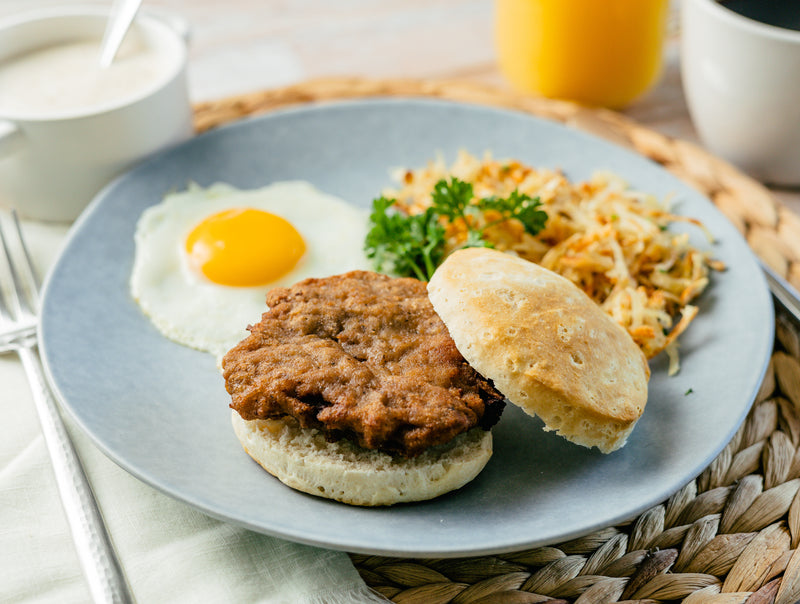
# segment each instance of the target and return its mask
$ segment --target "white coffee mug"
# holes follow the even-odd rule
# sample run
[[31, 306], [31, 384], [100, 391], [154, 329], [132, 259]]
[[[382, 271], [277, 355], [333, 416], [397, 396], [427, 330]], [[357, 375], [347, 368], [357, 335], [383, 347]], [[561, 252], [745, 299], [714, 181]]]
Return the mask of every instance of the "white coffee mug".
[[743, 16], [725, 7], [716, 0], [683, 0], [681, 11], [681, 66], [684, 89], [691, 117], [701, 140], [708, 149], [735, 164], [762, 182], [777, 185], [800, 185], [800, 31], [768, 25]]
[[[183, 141], [192, 135], [192, 111], [189, 99], [186, 72], [188, 27], [185, 21], [172, 15], [142, 12], [133, 25], [135, 32], [161, 53], [170, 66], [160, 78], [128, 96], [97, 106], [49, 115], [43, 112], [26, 115], [24, 110], [0, 112], [0, 204], [16, 208], [24, 217], [65, 222], [74, 219], [101, 188], [116, 176], [153, 152]], [[37, 10], [0, 22], [0, 62], [27, 52], [76, 40], [101, 38], [108, 18], [108, 11], [96, 6], [64, 6]]]

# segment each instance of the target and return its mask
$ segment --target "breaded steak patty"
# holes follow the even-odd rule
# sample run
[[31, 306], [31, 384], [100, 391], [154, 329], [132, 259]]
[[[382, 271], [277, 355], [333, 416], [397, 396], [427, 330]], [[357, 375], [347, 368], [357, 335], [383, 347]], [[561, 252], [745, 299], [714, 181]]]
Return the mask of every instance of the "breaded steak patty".
[[331, 441], [345, 436], [364, 447], [413, 458], [432, 445], [442, 444], [476, 426], [487, 430], [498, 421], [505, 404], [502, 394], [466, 363], [429, 301], [425, 283], [410, 278], [396, 279], [370, 272], [356, 271], [323, 279], [308, 279], [288, 288], [276, 288], [267, 295], [268, 310], [259, 323], [249, 328], [251, 334], [225, 355], [222, 366], [227, 389], [232, 397], [231, 407], [245, 420], [276, 418], [288, 415], [295, 417], [304, 428], [320, 428]]

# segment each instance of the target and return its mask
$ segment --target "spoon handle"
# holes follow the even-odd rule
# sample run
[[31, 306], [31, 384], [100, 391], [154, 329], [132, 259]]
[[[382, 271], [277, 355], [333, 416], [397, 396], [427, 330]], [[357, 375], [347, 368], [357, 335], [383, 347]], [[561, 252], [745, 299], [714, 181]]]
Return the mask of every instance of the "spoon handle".
[[104, 68], [109, 67], [113, 61], [126, 34], [141, 4], [141, 0], [116, 0], [112, 6], [112, 10], [109, 16], [109, 21], [105, 31], [101, 45], [100, 65]]

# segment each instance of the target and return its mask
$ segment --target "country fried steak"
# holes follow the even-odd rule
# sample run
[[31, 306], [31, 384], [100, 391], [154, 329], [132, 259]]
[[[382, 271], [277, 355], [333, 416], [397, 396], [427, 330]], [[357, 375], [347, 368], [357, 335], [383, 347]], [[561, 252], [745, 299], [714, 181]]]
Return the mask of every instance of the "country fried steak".
[[227, 389], [232, 397], [231, 407], [245, 420], [278, 418], [289, 415], [297, 419], [302, 427], [320, 429], [330, 441], [346, 437], [364, 447], [412, 458], [432, 446], [444, 443], [474, 427], [488, 429], [497, 422], [505, 405], [503, 396], [484, 378], [467, 364], [429, 301], [425, 283], [410, 278], [398, 279], [370, 272], [356, 271], [323, 279], [308, 279], [288, 288], [276, 288], [267, 295], [268, 310], [259, 323], [248, 328], [251, 334], [225, 355], [222, 365]]

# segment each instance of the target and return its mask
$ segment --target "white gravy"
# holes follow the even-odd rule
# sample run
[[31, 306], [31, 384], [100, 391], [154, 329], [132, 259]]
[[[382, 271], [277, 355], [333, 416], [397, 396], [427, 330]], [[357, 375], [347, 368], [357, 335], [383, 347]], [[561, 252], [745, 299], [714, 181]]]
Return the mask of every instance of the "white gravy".
[[98, 40], [77, 41], [45, 47], [0, 61], [0, 115], [40, 117], [87, 112], [136, 96], [167, 76], [174, 66], [174, 58], [129, 35], [112, 65], [105, 69], [99, 66], [100, 44]]

